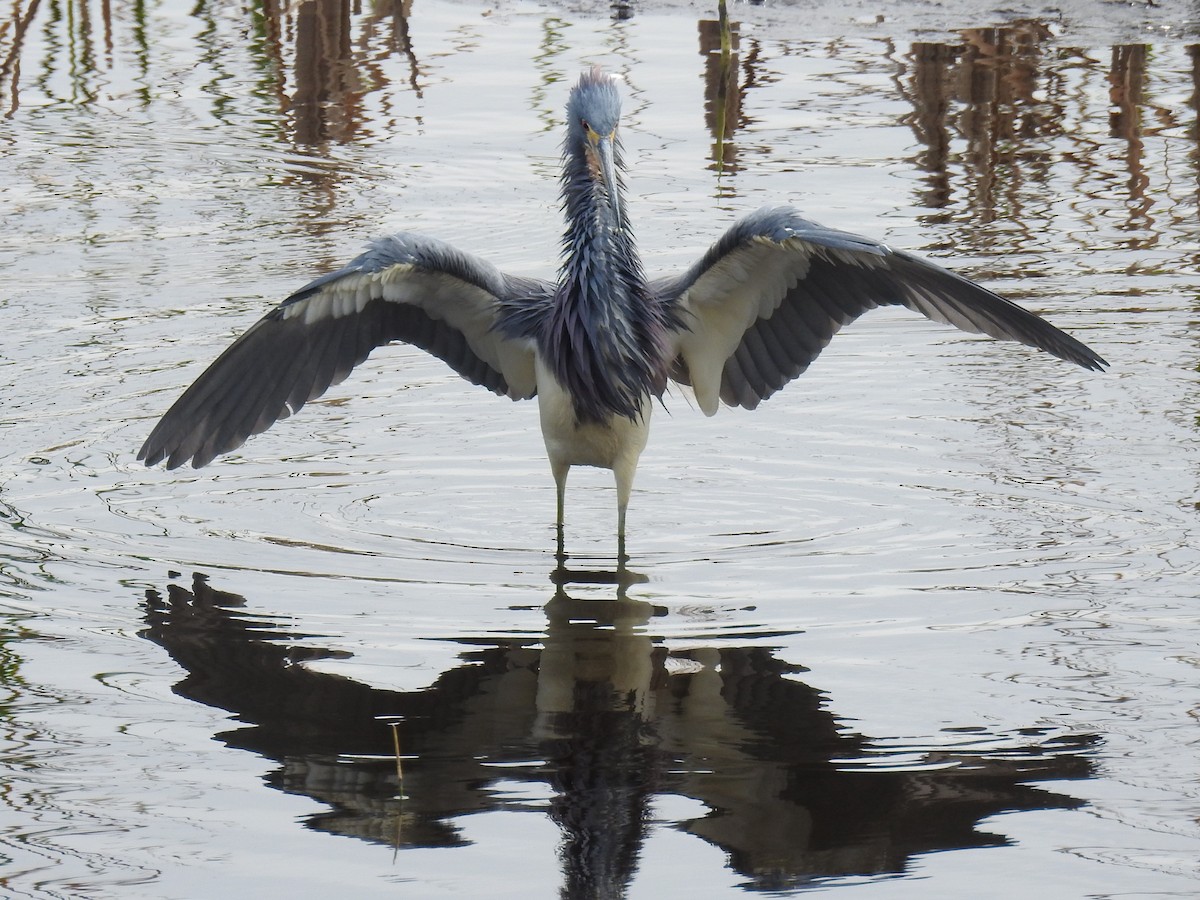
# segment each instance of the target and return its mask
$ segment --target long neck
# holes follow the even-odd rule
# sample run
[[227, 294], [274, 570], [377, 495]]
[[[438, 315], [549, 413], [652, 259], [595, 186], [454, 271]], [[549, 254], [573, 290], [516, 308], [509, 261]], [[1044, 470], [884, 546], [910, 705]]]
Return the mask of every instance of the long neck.
[[566, 156], [562, 180], [562, 198], [568, 226], [563, 239], [564, 257], [553, 311], [543, 337], [543, 350], [557, 378], [572, 396], [577, 420], [603, 422], [614, 416], [640, 418], [648, 396], [660, 394], [665, 384], [665, 330], [661, 313], [651, 299], [620, 194], [610, 198], [581, 153]]
[[[579, 152], [565, 159], [561, 192], [567, 227], [563, 240], [563, 259], [560, 282], [573, 288], [567, 292], [572, 296], [590, 300], [588, 295], [599, 291], [608, 295], [606, 302], [615, 307], [622, 307], [625, 301], [641, 300], [645, 292], [645, 279], [626, 212], [622, 187], [616, 184], [616, 196], [609, 198], [600, 180], [595, 177], [586, 158]], [[620, 151], [616, 150], [618, 172], [621, 166]]]

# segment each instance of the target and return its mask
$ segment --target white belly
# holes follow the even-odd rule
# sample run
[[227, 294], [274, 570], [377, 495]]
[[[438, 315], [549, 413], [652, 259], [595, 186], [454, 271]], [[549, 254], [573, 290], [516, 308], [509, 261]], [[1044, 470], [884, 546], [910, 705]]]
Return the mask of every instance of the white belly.
[[571, 398], [540, 359], [536, 363], [537, 393], [542, 431], [552, 467], [560, 469], [576, 465], [593, 466], [612, 469], [618, 473], [618, 482], [624, 474], [630, 479], [648, 439], [651, 402], [648, 396], [643, 404], [641, 416], [635, 421], [616, 415], [606, 423], [577, 424]]

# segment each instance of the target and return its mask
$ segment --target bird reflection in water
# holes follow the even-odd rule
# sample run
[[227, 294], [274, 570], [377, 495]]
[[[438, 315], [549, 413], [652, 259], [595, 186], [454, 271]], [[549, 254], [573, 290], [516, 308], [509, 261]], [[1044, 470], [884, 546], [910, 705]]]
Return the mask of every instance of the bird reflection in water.
[[[319, 635], [298, 635], [289, 624], [246, 612], [243, 597], [215, 590], [199, 575], [189, 589], [176, 585], [146, 595], [144, 636], [164, 648], [187, 673], [174, 687], [178, 695], [234, 713], [242, 725], [217, 737], [231, 747], [250, 750], [281, 764], [266, 780], [274, 789], [311, 796], [331, 809], [306, 821], [314, 829], [402, 848], [464, 845], [456, 823], [473, 812], [545, 813], [548, 806], [500, 789], [515, 781], [549, 792], [548, 813], [561, 830], [562, 895], [620, 897], [632, 881], [650, 828], [649, 810], [660, 796], [691, 797], [709, 811], [675, 826], [722, 849], [749, 887], [766, 890], [798, 886], [822, 877], [900, 873], [916, 853], [1006, 845], [1005, 836], [979, 830], [981, 820], [1006, 811], [1078, 808], [1083, 801], [1027, 783], [1092, 777], [1091, 736], [1023, 728], [1017, 732], [949, 731], [905, 752], [906, 767], [886, 766], [885, 751], [842, 726], [822, 692], [796, 679], [805, 669], [777, 658], [758, 634], [751, 645], [670, 650], [647, 629], [663, 609], [624, 595], [604, 605], [571, 599], [561, 587], [546, 607], [546, 633], [529, 639], [467, 641], [459, 662], [420, 691], [385, 690], [302, 664], [347, 655], [321, 648]], [[402, 799], [392, 747], [391, 721], [398, 721], [406, 760]]]

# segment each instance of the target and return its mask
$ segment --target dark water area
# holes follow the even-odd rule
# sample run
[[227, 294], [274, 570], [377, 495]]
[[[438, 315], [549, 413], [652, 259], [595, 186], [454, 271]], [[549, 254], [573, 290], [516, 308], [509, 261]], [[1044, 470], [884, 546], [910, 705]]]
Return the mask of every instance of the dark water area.
[[[738, 4], [724, 33], [715, 8], [462, 3], [132, 4], [28, 0], [0, 15], [0, 894], [13, 897], [436, 896], [697, 897], [821, 892], [878, 897], [1193, 897], [1200, 891], [1199, 670], [1200, 666], [1200, 340], [1200, 23], [1190, 5], [1081, 4], [1015, 11], [984, 4]], [[142, 468], [135, 451], [163, 410], [235, 336], [308, 278], [341, 265], [371, 236], [402, 229], [434, 234], [518, 274], [553, 276], [562, 229], [556, 184], [566, 90], [593, 62], [623, 76], [630, 213], [650, 274], [684, 269], [739, 216], [771, 202], [934, 259], [1049, 317], [1113, 363], [1099, 375], [893, 310], [872, 312], [838, 335], [809, 372], [754, 412], [727, 408], [710, 420], [679, 390], [658, 411], [629, 512], [630, 577], [617, 584], [610, 473], [578, 469], [568, 493], [569, 572], [555, 571], [554, 494], [534, 405], [495, 399], [412, 347], [388, 346], [319, 401], [202, 470]]]

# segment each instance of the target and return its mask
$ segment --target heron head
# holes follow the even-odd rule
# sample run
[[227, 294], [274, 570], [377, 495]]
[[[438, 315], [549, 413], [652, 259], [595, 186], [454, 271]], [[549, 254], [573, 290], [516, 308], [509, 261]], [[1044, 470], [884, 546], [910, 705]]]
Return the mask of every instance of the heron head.
[[615, 218], [617, 228], [621, 228], [616, 161], [617, 129], [620, 115], [620, 98], [615, 77], [596, 67], [582, 75], [578, 83], [571, 92], [567, 106], [568, 128], [567, 147], [568, 153], [580, 155], [587, 162], [587, 172], [594, 181], [603, 187]]

